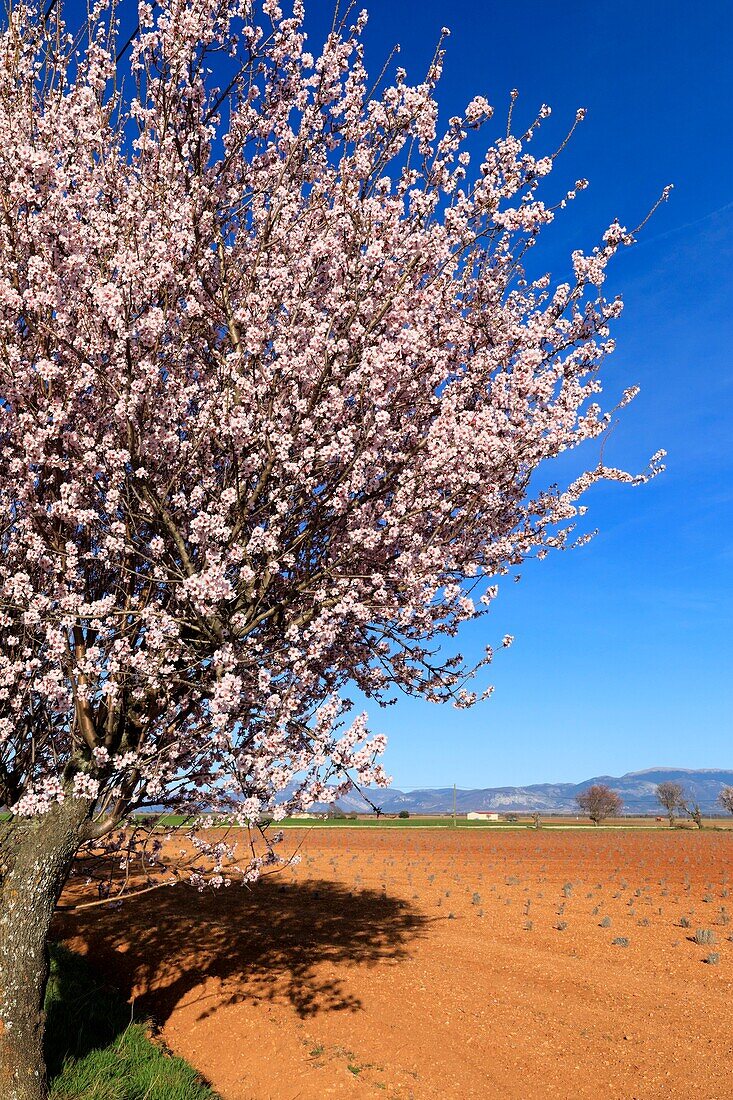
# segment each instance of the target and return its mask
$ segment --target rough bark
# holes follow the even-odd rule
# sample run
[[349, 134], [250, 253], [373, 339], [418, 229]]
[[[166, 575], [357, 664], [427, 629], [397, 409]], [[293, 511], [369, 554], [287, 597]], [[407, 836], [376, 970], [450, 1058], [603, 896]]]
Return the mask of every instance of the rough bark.
[[699, 804], [696, 803], [692, 805], [683, 804], [682, 808], [686, 815], [692, 820], [693, 820], [698, 829], [702, 830], [704, 826], [701, 809], [700, 809]]
[[0, 872], [0, 1096], [5, 1100], [44, 1100], [48, 1096], [43, 1045], [45, 1016], [43, 1006], [49, 968], [47, 940], [53, 913], [80, 842], [80, 829], [88, 813], [88, 802], [77, 799], [68, 799], [38, 818], [12, 826], [4, 839]]

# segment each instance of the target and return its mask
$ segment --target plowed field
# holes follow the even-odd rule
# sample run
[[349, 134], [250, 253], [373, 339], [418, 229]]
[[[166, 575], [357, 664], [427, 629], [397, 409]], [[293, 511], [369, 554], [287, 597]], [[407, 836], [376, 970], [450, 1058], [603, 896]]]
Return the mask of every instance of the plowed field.
[[[314, 829], [286, 833], [288, 848], [301, 844], [302, 863], [248, 890], [236, 887], [211, 895], [170, 888], [130, 900], [118, 909], [91, 909], [59, 917], [56, 932], [77, 950], [83, 950], [135, 1000], [136, 1011], [153, 1013], [169, 1046], [196, 1065], [226, 1100], [321, 1100], [325, 1097], [385, 1097], [426, 1100], [499, 1096], [503, 1098], [686, 1098], [721, 1100], [733, 1096], [733, 910], [733, 833], [708, 831], [392, 830]], [[711, 934], [712, 942], [695, 943], [697, 929]], [[70, 889], [67, 901], [84, 895], [81, 884]]]

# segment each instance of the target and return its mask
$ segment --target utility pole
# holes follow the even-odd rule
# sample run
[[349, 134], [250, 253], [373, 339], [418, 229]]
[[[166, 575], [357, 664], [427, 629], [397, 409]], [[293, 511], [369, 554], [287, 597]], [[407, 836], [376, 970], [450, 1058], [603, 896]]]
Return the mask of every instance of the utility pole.
[[453, 789], [453, 798], [452, 823], [453, 827], [456, 827], [456, 785], [454, 782]]

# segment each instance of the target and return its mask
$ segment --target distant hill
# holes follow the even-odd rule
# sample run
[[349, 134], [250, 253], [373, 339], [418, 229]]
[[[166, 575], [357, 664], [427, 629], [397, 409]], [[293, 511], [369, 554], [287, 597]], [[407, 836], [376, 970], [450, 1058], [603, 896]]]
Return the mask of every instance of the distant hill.
[[[716, 801], [722, 786], [733, 785], [733, 770], [654, 768], [648, 770], [628, 773], [620, 777], [596, 776], [579, 783], [536, 784], [523, 787], [503, 787], [476, 789], [458, 789], [456, 796], [456, 812], [463, 813], [473, 810], [563, 812], [576, 812], [575, 796], [594, 783], [603, 783], [618, 791], [624, 801], [624, 812], [645, 814], [660, 811], [654, 794], [657, 783], [667, 780], [678, 782], [684, 787], [691, 800], [699, 802], [703, 812], [716, 812]], [[386, 790], [370, 790], [366, 792], [371, 800], [386, 813], [395, 813], [404, 810], [417, 814], [449, 813], [453, 808], [453, 787], [423, 789], [406, 792], [393, 787]], [[355, 790], [339, 800], [338, 805], [345, 811], [369, 812], [370, 806]]]

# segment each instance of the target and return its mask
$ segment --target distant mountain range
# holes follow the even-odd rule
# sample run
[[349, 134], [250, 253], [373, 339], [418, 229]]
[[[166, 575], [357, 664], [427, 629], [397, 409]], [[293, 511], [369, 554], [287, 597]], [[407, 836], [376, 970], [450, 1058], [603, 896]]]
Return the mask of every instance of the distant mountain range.
[[[699, 803], [703, 812], [715, 812], [718, 794], [723, 786], [733, 786], [733, 770], [655, 768], [648, 770], [628, 773], [620, 777], [597, 776], [580, 783], [555, 783], [535, 784], [524, 787], [504, 787], [473, 789], [458, 789], [456, 793], [456, 810], [462, 814], [474, 810], [491, 810], [503, 812], [539, 811], [549, 813], [576, 812], [575, 796], [594, 783], [606, 784], [622, 796], [625, 812], [644, 814], [661, 811], [655, 796], [656, 785], [666, 780], [678, 782], [683, 786], [691, 801]], [[453, 787], [423, 789], [406, 792], [393, 787], [386, 790], [367, 790], [368, 797], [386, 813], [396, 813], [403, 810], [418, 814], [450, 813], [453, 805]], [[354, 790], [339, 800], [338, 805], [344, 811], [369, 812], [372, 807]]]

